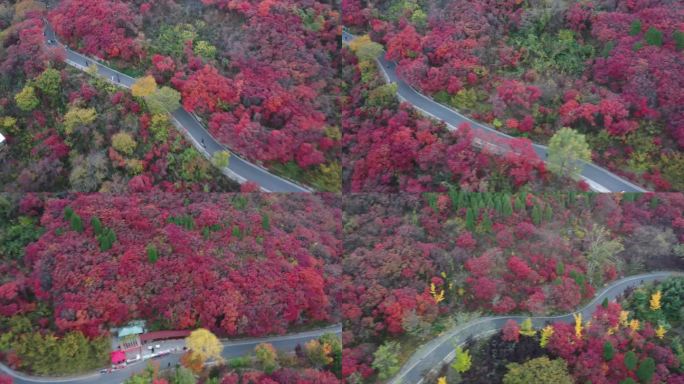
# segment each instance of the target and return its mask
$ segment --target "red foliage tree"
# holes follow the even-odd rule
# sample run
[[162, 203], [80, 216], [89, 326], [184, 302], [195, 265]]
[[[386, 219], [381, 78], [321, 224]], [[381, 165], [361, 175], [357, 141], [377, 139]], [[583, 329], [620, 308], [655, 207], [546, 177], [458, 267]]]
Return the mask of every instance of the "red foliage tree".
[[95, 0], [84, 3], [77, 0], [67, 0], [61, 2], [54, 10], [49, 13], [48, 18], [56, 33], [66, 42], [73, 45], [81, 44], [83, 51], [87, 54], [103, 58], [120, 58], [126, 61], [143, 59], [144, 53], [135, 38], [138, 32], [138, 27], [141, 23], [140, 18], [136, 16], [127, 3], [114, 0]]

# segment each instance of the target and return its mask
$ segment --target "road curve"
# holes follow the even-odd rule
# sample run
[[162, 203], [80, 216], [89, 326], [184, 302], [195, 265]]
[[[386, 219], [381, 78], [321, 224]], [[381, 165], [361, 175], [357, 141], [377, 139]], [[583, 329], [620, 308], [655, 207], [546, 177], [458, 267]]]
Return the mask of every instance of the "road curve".
[[[299, 345], [328, 333], [332, 333], [341, 336], [342, 326], [338, 324], [315, 330], [279, 336], [233, 340], [235, 341], [226, 340], [222, 341], [224, 348], [222, 354], [225, 359], [248, 355], [253, 352], [255, 347], [260, 343], [271, 343], [277, 350], [292, 351]], [[94, 373], [76, 377], [60, 378], [36, 377], [23, 374], [15, 371], [0, 363], [0, 372], [10, 375], [16, 384], [54, 383], [69, 384], [120, 384], [134, 373], [146, 368], [147, 362], [139, 362], [130, 365], [120, 370], [107, 374]], [[164, 357], [151, 359], [158, 362], [161, 367], [173, 366], [179, 362], [181, 353], [174, 353]]]
[[[397, 93], [400, 100], [408, 102], [422, 113], [445, 122], [451, 131], [463, 123], [469, 123], [473, 130], [485, 134], [483, 137], [503, 141], [513, 139], [513, 137], [481, 123], [474, 121], [455, 110], [437, 102], [422, 94], [398, 77], [396, 73], [396, 63], [389, 61], [382, 55], [376, 59], [386, 81], [397, 84]], [[583, 168], [580, 176], [585, 180], [594, 191], [601, 192], [647, 192], [646, 190], [594, 164], [582, 161]], [[533, 144], [534, 151], [544, 162], [547, 157], [548, 147], [538, 144]], [[357, 37], [343, 30], [342, 35], [343, 44], [348, 44]]]
[[[211, 135], [194, 115], [181, 107], [170, 113], [172, 121], [177, 128], [188, 137], [198, 151], [210, 159], [215, 152], [226, 150], [231, 152], [229, 165], [221, 171], [227, 176], [241, 184], [247, 181], [253, 182], [259, 185], [263, 192], [313, 192], [310, 188], [302, 186], [294, 182], [275, 175], [259, 165], [254, 164], [242, 158], [220, 143]], [[129, 89], [136, 79], [108, 67], [93, 59], [74, 51], [59, 43], [54, 31], [48, 22], [44, 19], [45, 29], [45, 39], [52, 42], [46, 45], [54, 47], [58, 46], [64, 48], [66, 55], [66, 63], [80, 70], [84, 70], [90, 65], [96, 65], [98, 74], [114, 84]]]
[[454, 359], [454, 345], [461, 345], [470, 337], [476, 338], [500, 330], [508, 320], [514, 320], [520, 322], [530, 317], [535, 328], [540, 328], [551, 322], [565, 322], [570, 323], [574, 322], [573, 313], [582, 313], [583, 319], [589, 319], [597, 306], [606, 298], [611, 301], [621, 294], [627, 289], [647, 282], [651, 282], [675, 276], [684, 276], [684, 272], [672, 271], [660, 271], [626, 277], [615, 281], [606, 286], [585, 306], [575, 312], [562, 315], [533, 317], [521, 315], [517, 315], [493, 317], [481, 317], [453, 329], [425, 344], [410, 357], [397, 374], [387, 383], [392, 384], [421, 384], [425, 375], [434, 368]]

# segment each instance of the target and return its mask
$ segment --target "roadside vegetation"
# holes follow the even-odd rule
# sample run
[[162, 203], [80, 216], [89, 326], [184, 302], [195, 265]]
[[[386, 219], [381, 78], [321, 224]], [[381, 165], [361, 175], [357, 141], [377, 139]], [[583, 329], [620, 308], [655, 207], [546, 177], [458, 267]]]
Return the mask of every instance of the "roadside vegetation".
[[661, 191], [679, 191], [683, 189], [684, 171], [684, 110], [681, 106], [684, 35], [681, 2], [641, 0], [635, 1], [501, 0], [481, 0], [429, 1], [397, 0], [381, 1], [350, 0], [342, 2], [343, 24], [359, 35], [369, 32], [371, 40], [385, 47], [388, 59], [398, 62], [397, 72], [408, 83], [437, 100], [507, 133], [546, 144], [565, 127], [585, 135], [591, 149], [592, 160], [651, 189]]
[[[416, 348], [447, 330], [482, 315], [515, 314], [545, 315], [571, 312], [592, 298], [603, 285], [619, 277], [646, 271], [684, 269], [684, 196], [680, 194], [603, 194], [581, 193], [470, 193], [454, 190], [448, 193], [385, 195], [380, 194], [354, 195], [344, 200], [344, 282], [342, 311], [345, 354], [344, 375], [367, 383], [392, 377]], [[477, 367], [478, 359], [473, 359], [473, 367]]]

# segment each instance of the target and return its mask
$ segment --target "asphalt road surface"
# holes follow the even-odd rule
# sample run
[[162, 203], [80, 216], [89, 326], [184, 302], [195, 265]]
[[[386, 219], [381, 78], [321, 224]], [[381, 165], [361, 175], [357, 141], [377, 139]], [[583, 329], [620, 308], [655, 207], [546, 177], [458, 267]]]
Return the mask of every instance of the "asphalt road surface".
[[[184, 131], [199, 151], [209, 158], [217, 151], [227, 150], [232, 153], [228, 167], [222, 171], [230, 177], [240, 183], [250, 181], [259, 185], [264, 192], [312, 192], [309, 188], [301, 186], [293, 182], [270, 173], [264, 168], [248, 161], [240, 157], [214, 139], [205, 128], [191, 113], [181, 107], [171, 113], [175, 125]], [[129, 88], [135, 83], [136, 79], [119, 72], [100, 63], [93, 59], [78, 53], [59, 43], [51, 26], [45, 20], [45, 35], [47, 46], [62, 46], [66, 52], [66, 63], [81, 70], [85, 70], [89, 66], [95, 64], [99, 75], [113, 83], [119, 86]]]
[[[334, 325], [325, 328], [288, 335], [230, 341], [223, 341], [224, 348], [221, 356], [227, 359], [252, 354], [256, 345], [264, 342], [272, 344], [276, 349], [284, 351], [293, 351], [297, 345], [302, 345], [310, 340], [318, 338], [324, 334], [331, 333], [341, 336], [342, 329], [341, 325]], [[72, 384], [119, 384], [123, 382], [134, 373], [142, 371], [147, 365], [147, 361], [134, 363], [122, 369], [109, 373], [95, 373], [77, 377], [63, 378], [47, 378], [27, 376], [12, 370], [4, 365], [0, 364], [0, 373], [9, 374], [13, 379], [15, 384], [53, 383]], [[171, 367], [178, 363], [182, 353], [175, 353], [162, 357], [150, 359], [159, 363], [161, 368], [166, 368], [170, 362]]]
[[[492, 140], [496, 146], [500, 146], [502, 142], [513, 138], [513, 137], [481, 123], [475, 121], [444, 105], [437, 102], [421, 94], [396, 75], [396, 63], [387, 60], [382, 54], [377, 60], [386, 81], [397, 84], [397, 93], [400, 100], [408, 102], [423, 113], [446, 123], [450, 129], [456, 129], [461, 123], [469, 123], [472, 129], [481, 133], [481, 137]], [[594, 190], [598, 192], [646, 192], [646, 190], [592, 163], [582, 162], [583, 166], [581, 176], [590, 186]], [[547, 147], [539, 144], [533, 144], [534, 149], [540, 159], [545, 160], [547, 156]], [[343, 43], [348, 44], [357, 37], [343, 30], [342, 39]]]
[[[454, 345], [462, 345], [468, 338], [482, 336], [501, 330], [508, 320], [512, 319], [520, 323], [530, 316], [503, 316], [499, 317], [481, 317], [456, 328], [427, 343], [412, 355], [395, 377], [390, 380], [389, 384], [422, 384], [424, 376], [431, 370], [438, 367], [454, 358]], [[531, 317], [534, 327], [538, 329], [543, 327], [548, 323], [559, 322], [574, 323], [573, 313], [582, 313], [583, 321], [590, 319], [596, 307], [606, 298], [611, 301], [621, 294], [628, 288], [637, 286], [643, 283], [659, 280], [674, 276], [684, 276], [683, 272], [663, 271], [631, 276], [613, 282], [604, 288], [594, 297], [590, 303], [576, 312], [555, 316]]]

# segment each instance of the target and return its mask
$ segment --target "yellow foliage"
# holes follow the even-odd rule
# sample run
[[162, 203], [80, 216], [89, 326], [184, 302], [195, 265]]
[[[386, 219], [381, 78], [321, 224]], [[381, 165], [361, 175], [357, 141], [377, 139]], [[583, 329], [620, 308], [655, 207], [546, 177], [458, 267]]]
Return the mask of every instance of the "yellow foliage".
[[546, 347], [549, 341], [551, 336], [553, 335], [554, 331], [553, 327], [550, 325], [548, 325], [543, 328], [541, 332], [540, 345], [542, 348]]
[[582, 332], [583, 328], [582, 323], [582, 314], [580, 313], [575, 313], [573, 315], [575, 322], [575, 334], [577, 338], [581, 338], [582, 336]]
[[155, 80], [153, 76], [149, 75], [139, 79], [132, 85], [131, 89], [133, 96], [139, 97], [143, 97], [148, 96], [154, 93], [157, 89], [157, 85]]
[[619, 324], [624, 327], [627, 327], [628, 325], [628, 321], [629, 311], [624, 311], [624, 310], [620, 312], [619, 317]]
[[437, 384], [447, 384], [446, 377], [444, 376], [440, 377], [439, 377], [437, 381]]
[[661, 307], [661, 291], [656, 291], [658, 292], [653, 293], [650, 300], [650, 309], [653, 311], [659, 310]]
[[383, 52], [383, 47], [379, 44], [372, 41], [368, 35], [364, 35], [357, 38], [349, 44], [349, 48], [356, 54], [359, 59], [363, 61], [366, 60], [371, 61], [378, 57]]
[[632, 319], [629, 323], [629, 328], [633, 331], [637, 331], [640, 327], [640, 323], [638, 319]]
[[71, 107], [68, 111], [64, 116], [64, 132], [68, 135], [70, 135], [76, 127], [87, 125], [92, 123], [96, 120], [97, 116], [97, 111], [93, 108], [87, 108]]
[[439, 303], [444, 300], [444, 295], [445, 293], [443, 289], [438, 293], [437, 291], [436, 293], [436, 288], [434, 283], [431, 283], [430, 288], [430, 292], [432, 296], [436, 303]]
[[192, 356], [200, 361], [205, 362], [211, 358], [221, 361], [221, 353], [223, 349], [223, 346], [219, 339], [211, 332], [207, 329], [199, 328], [191, 333], [185, 340], [187, 346], [192, 352]]
[[361, 36], [358, 37], [349, 44], [349, 48], [354, 52], [358, 50], [362, 46], [371, 42], [370, 37], [368, 34]]
[[521, 324], [521, 327], [519, 333], [522, 335], [532, 337], [536, 335], [536, 331], [534, 330], [531, 318], [527, 317]]
[[666, 330], [662, 325], [658, 325], [660, 326], [655, 330], [656, 337], [659, 339], [663, 339], [665, 335], [666, 331]]

